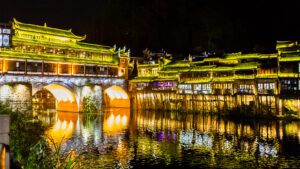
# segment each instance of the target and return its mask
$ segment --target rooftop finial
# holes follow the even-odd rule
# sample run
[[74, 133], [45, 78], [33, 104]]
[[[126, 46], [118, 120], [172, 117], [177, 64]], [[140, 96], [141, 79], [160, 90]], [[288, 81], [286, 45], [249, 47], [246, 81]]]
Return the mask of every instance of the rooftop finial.
[[45, 21], [44, 26], [45, 27], [47, 27], [47, 23]]

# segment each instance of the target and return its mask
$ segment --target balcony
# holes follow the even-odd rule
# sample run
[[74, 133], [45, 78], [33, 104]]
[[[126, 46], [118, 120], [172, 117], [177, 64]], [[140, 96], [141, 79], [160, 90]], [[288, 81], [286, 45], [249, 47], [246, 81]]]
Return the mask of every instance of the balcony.
[[234, 81], [234, 76], [229, 76], [225, 77], [213, 77], [213, 82], [230, 82]]
[[290, 73], [281, 73], [280, 71], [279, 76], [279, 77], [290, 78], [296, 78], [300, 77], [300, 73], [292, 73], [294, 72]]
[[270, 78], [268, 79], [273, 78], [275, 79], [278, 78], [278, 75], [276, 74], [258, 74], [257, 73], [256, 78]]
[[194, 78], [183, 78], [180, 80], [181, 82], [190, 83], [202, 83], [209, 82], [213, 79], [209, 77], [196, 77]]

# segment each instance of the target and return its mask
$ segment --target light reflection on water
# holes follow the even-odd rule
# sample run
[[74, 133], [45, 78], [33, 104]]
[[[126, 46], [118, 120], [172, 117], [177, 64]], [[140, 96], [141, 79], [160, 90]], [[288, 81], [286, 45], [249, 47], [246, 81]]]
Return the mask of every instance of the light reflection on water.
[[215, 167], [228, 168], [251, 167], [255, 168], [260, 167], [300, 167], [299, 161], [300, 157], [300, 122], [287, 123], [279, 121], [271, 122], [236, 122], [228, 120], [211, 115], [198, 115], [167, 112], [139, 111], [135, 111], [131, 118], [129, 109], [105, 109], [104, 114], [83, 114], [59, 112], [42, 118], [46, 123], [51, 122], [53, 127], [48, 130], [46, 134], [52, 137], [58, 142], [64, 137], [65, 141], [63, 145], [64, 149], [73, 149], [81, 156], [80, 165], [86, 168], [116, 168], [120, 167], [127, 168], [141, 168], [145, 166], [160, 167], [158, 168], [178, 166], [182, 168], [187, 167]]

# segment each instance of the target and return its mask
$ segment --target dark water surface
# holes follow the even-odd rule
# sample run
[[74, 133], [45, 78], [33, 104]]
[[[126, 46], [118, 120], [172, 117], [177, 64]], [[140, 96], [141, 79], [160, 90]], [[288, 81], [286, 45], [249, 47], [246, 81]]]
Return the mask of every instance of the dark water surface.
[[103, 114], [85, 114], [57, 112], [38, 115], [43, 122], [52, 126], [45, 134], [53, 138], [56, 142], [60, 142], [63, 136], [65, 140], [62, 145], [64, 150], [74, 150], [80, 157], [79, 168], [196, 168], [300, 168], [300, 122], [269, 121], [251, 122], [240, 122], [228, 120], [209, 114], [188, 114], [172, 112], [135, 110], [133, 113], [128, 109], [105, 109]]

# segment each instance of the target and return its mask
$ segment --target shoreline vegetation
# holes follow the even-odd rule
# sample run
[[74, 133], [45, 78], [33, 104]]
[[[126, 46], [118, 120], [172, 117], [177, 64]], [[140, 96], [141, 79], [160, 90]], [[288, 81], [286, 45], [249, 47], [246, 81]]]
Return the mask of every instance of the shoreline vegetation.
[[60, 169], [70, 169], [76, 167], [76, 161], [77, 157], [74, 157], [73, 151], [63, 151], [62, 147], [62, 143], [64, 138], [57, 144], [52, 140], [54, 139], [44, 134], [46, 130], [48, 130], [50, 126], [43, 124], [41, 120], [38, 119], [29, 112], [29, 110], [22, 112], [17, 110], [13, 111], [7, 103], [0, 103], [0, 114], [10, 115], [10, 143], [9, 143], [11, 154], [11, 167], [16, 169], [20, 168], [29, 169], [34, 168], [47, 169], [51, 168]]

